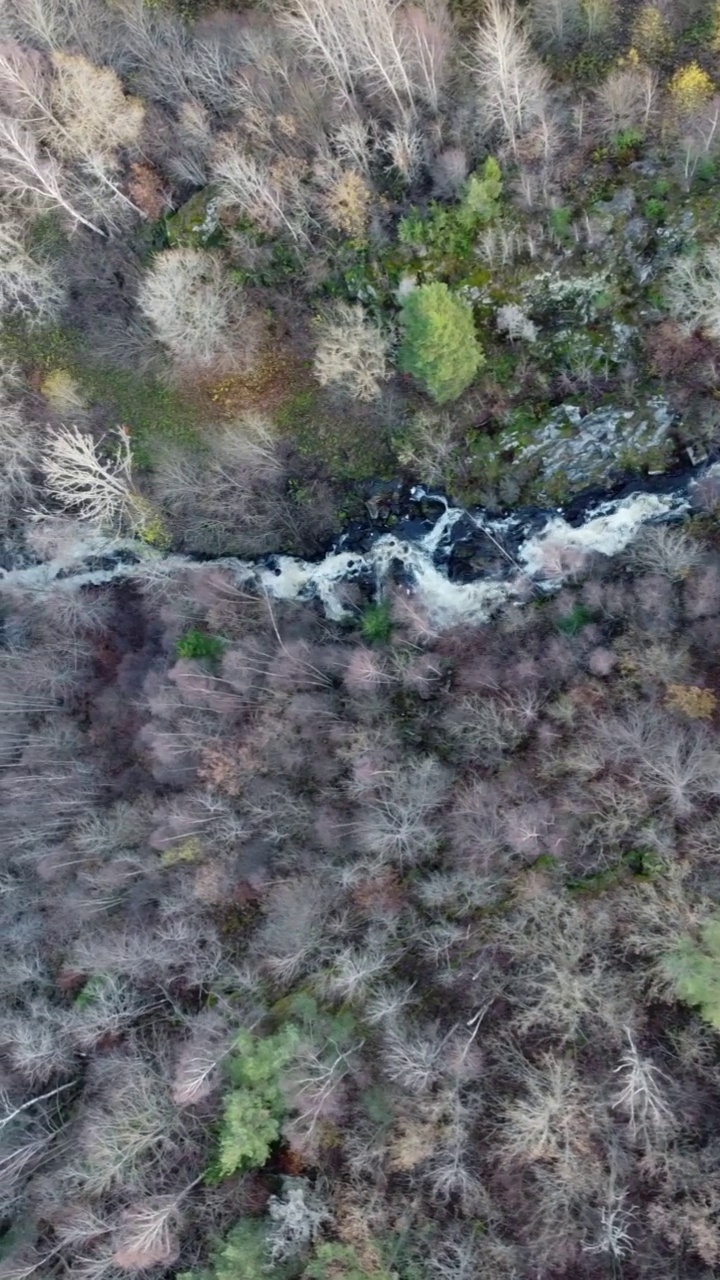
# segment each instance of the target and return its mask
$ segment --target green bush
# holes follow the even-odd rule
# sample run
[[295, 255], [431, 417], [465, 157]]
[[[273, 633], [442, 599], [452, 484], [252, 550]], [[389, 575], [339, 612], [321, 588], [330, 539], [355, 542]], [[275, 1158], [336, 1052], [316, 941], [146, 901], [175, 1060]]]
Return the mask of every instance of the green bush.
[[625, 163], [637, 158], [644, 140], [644, 133], [640, 130], [632, 127], [623, 130], [616, 134], [612, 141], [613, 152], [617, 159]]
[[183, 634], [177, 644], [177, 651], [178, 657], [188, 659], [204, 659], [214, 663], [221, 657], [224, 647], [224, 642], [221, 638], [202, 631], [196, 628], [191, 628]]
[[672, 980], [677, 997], [699, 1010], [701, 1016], [716, 1029], [720, 1031], [720, 915], [707, 920], [701, 928], [699, 945], [689, 937], [685, 939], [663, 959], [663, 967], [666, 975]]
[[592, 621], [592, 612], [583, 603], [578, 603], [569, 614], [558, 620], [556, 624], [558, 629], [563, 633], [572, 636], [579, 634], [582, 629]]
[[400, 244], [421, 255], [424, 275], [455, 275], [472, 252], [479, 230], [499, 216], [501, 211], [500, 200], [503, 186], [500, 167], [494, 157], [488, 157], [481, 172], [472, 174], [468, 179], [461, 200], [453, 206], [432, 201], [425, 217], [415, 210], [399, 221], [398, 236]]
[[569, 240], [572, 236], [571, 228], [573, 215], [571, 209], [563, 207], [552, 209], [549, 218], [550, 228], [553, 235], [559, 240]]
[[361, 620], [361, 630], [364, 638], [371, 642], [388, 642], [392, 632], [392, 618], [388, 603], [378, 603], [367, 607], [363, 612]]
[[486, 224], [493, 220], [500, 213], [499, 204], [503, 187], [501, 170], [497, 161], [491, 156], [486, 159], [481, 173], [473, 173], [468, 179], [460, 206], [461, 214], [465, 221], [473, 220], [475, 224]]
[[180, 1273], [177, 1280], [290, 1280], [291, 1275], [297, 1275], [300, 1268], [295, 1264], [270, 1265], [267, 1242], [268, 1220], [247, 1218], [240, 1221], [214, 1251], [210, 1267], [205, 1270]]
[[482, 349], [476, 337], [471, 308], [464, 300], [454, 295], [445, 283], [431, 283], [417, 287], [405, 299], [401, 315], [404, 337], [398, 356], [399, 366], [403, 372], [410, 373], [424, 384], [429, 394], [440, 404], [457, 398], [471, 382], [484, 361]]
[[643, 207], [644, 216], [650, 221], [660, 225], [664, 223], [666, 219], [668, 210], [667, 204], [664, 200], [654, 197], [650, 197], [645, 203]]
[[241, 1170], [261, 1166], [267, 1161], [272, 1144], [279, 1138], [281, 1121], [286, 1109], [280, 1085], [281, 1075], [297, 1044], [298, 1032], [294, 1027], [289, 1026], [263, 1039], [244, 1031], [238, 1036], [228, 1066], [232, 1087], [226, 1098], [220, 1133], [217, 1163], [211, 1177], [221, 1179]]

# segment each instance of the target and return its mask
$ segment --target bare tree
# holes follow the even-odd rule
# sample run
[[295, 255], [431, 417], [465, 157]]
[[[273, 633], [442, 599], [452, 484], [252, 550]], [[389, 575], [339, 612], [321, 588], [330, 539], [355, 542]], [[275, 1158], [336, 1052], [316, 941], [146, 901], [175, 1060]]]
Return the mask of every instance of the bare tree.
[[524, 1062], [521, 1069], [522, 1094], [506, 1104], [502, 1130], [501, 1153], [503, 1160], [521, 1163], [546, 1162], [554, 1166], [558, 1177], [564, 1181], [576, 1179], [588, 1144], [588, 1135], [593, 1129], [593, 1105], [591, 1092], [580, 1079], [575, 1068], [569, 1059], [546, 1053], [537, 1067]]
[[487, 125], [500, 127], [506, 139], [515, 151], [520, 136], [545, 116], [549, 81], [546, 73], [533, 52], [520, 15], [513, 0], [489, 0], [482, 22], [478, 28], [475, 44], [475, 71], [477, 88]]
[[597, 91], [596, 98], [599, 111], [599, 122], [607, 137], [612, 138], [622, 130], [630, 128], [647, 128], [653, 115], [658, 85], [657, 73], [647, 66], [630, 66], [612, 70]]
[[157, 255], [140, 288], [138, 302], [140, 309], [153, 325], [158, 339], [180, 363], [188, 367], [215, 368], [231, 360], [235, 366], [241, 361], [247, 366], [253, 363], [259, 340], [258, 327], [240, 288], [229, 275], [222, 259], [216, 252], [177, 247]]
[[628, 1047], [618, 1066], [614, 1069], [619, 1078], [619, 1086], [612, 1105], [627, 1116], [629, 1129], [633, 1140], [640, 1140], [649, 1149], [667, 1134], [674, 1124], [673, 1114], [665, 1096], [661, 1073], [651, 1060], [641, 1056], [635, 1044], [630, 1031], [626, 1029]]
[[64, 298], [64, 290], [51, 263], [34, 258], [26, 246], [20, 218], [4, 205], [0, 209], [0, 312], [20, 315], [29, 326], [46, 324], [56, 316]]
[[154, 1266], [168, 1266], [176, 1260], [180, 1252], [180, 1244], [177, 1232], [180, 1225], [179, 1203], [177, 1196], [166, 1196], [153, 1200], [141, 1201], [123, 1212], [117, 1232], [112, 1260], [122, 1271], [138, 1272]]
[[533, 0], [532, 9], [532, 26], [540, 40], [545, 44], [561, 49], [571, 48], [582, 32], [583, 24], [582, 0]]
[[447, 11], [441, 0], [401, 8], [396, 0], [367, 0], [360, 6], [350, 0], [294, 0], [283, 16], [284, 24], [319, 74], [334, 84], [351, 105], [356, 85], [361, 86], [370, 97], [386, 101], [401, 116], [425, 103], [436, 110], [445, 75], [451, 40]]
[[105, 232], [81, 213], [69, 191], [65, 175], [59, 162], [46, 153], [42, 153], [34, 138], [18, 121], [8, 117], [0, 117], [0, 189], [12, 197], [22, 200], [29, 200], [36, 205], [61, 208], [73, 221], [104, 237]]
[[179, 1118], [164, 1081], [153, 1066], [130, 1047], [126, 1052], [116, 1052], [99, 1065], [98, 1072], [104, 1088], [95, 1101], [88, 1104], [79, 1119], [73, 1149], [73, 1173], [79, 1186], [89, 1195], [102, 1195], [121, 1184], [126, 1190], [142, 1187], [145, 1175], [175, 1150], [179, 1128]]
[[396, 861], [410, 866], [429, 857], [437, 847], [440, 835], [433, 819], [447, 793], [448, 779], [441, 765], [431, 757], [388, 771], [388, 776], [382, 779], [376, 797], [368, 795], [357, 823], [357, 833], [363, 849], [379, 856], [385, 861]]
[[[24, 420], [17, 405], [6, 403], [0, 393], [0, 520], [5, 521], [14, 507], [29, 503], [34, 493], [33, 472], [37, 463], [39, 448], [36, 435]], [[2, 293], [3, 282], [0, 276], [0, 297]], [[2, 241], [2, 233], [0, 229], [0, 244]]]
[[201, 456], [192, 455], [187, 450], [167, 449], [159, 455], [154, 476], [154, 493], [173, 521], [173, 528], [189, 548], [203, 551], [258, 555], [273, 548], [282, 537], [285, 499], [281, 489], [284, 474], [273, 429], [265, 418], [251, 414], [217, 430], [209, 440], [209, 449]]
[[360, 304], [339, 303], [318, 324], [318, 341], [314, 363], [315, 376], [322, 386], [337, 385], [343, 388], [354, 398], [364, 401], [373, 400], [379, 395], [382, 383], [388, 376], [387, 360], [386, 356], [388, 343], [378, 326], [368, 321]]
[[85, 188], [84, 195], [99, 205], [100, 213], [111, 215], [113, 202], [143, 213], [123, 192], [117, 181], [118, 151], [136, 143], [144, 120], [144, 108], [138, 99], [126, 98], [117, 75], [107, 68], [99, 68], [80, 55], [53, 53], [49, 74], [44, 64], [11, 47], [9, 51], [0, 51], [0, 100], [9, 103], [12, 114], [34, 140], [58, 160], [77, 166]]
[[101, 35], [107, 19], [104, 7], [91, 0], [7, 0], [0, 15], [0, 34], [48, 51], [66, 48], [70, 43], [83, 49], [94, 36]]
[[259, 159], [242, 148], [239, 138], [226, 134], [218, 139], [210, 158], [211, 173], [223, 205], [237, 207], [258, 223], [261, 228], [274, 232], [285, 230], [295, 239], [307, 239], [305, 227], [309, 217], [309, 194], [304, 187], [305, 165], [275, 164]]
[[383, 1027], [383, 1043], [382, 1058], [383, 1070], [389, 1079], [412, 1093], [425, 1093], [432, 1089], [443, 1074], [445, 1059], [445, 1051], [449, 1035], [444, 1035], [436, 1023], [428, 1025], [412, 1024], [400, 1018], [386, 1021]]
[[44, 467], [48, 489], [54, 498], [67, 508], [76, 510], [81, 518], [103, 526], [117, 528], [126, 523], [135, 524], [138, 515], [137, 496], [133, 486], [132, 471], [132, 455], [129, 434], [120, 427], [116, 433], [118, 442], [115, 452], [107, 458], [103, 457], [93, 437], [74, 426], [60, 429], [51, 439], [44, 456]]

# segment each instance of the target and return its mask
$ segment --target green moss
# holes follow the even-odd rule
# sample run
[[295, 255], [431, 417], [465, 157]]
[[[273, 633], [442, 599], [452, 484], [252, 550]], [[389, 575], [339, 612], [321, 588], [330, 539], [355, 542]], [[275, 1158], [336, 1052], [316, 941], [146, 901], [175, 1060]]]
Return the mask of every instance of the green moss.
[[33, 368], [45, 372], [58, 368], [71, 369], [74, 375], [80, 352], [80, 337], [74, 329], [61, 326], [49, 326], [38, 329], [29, 329], [14, 319], [4, 321], [0, 333], [0, 350], [5, 357], [18, 363], [24, 371], [28, 372]]
[[151, 375], [142, 375], [135, 372], [81, 362], [72, 371], [90, 400], [111, 406], [117, 421], [128, 425], [131, 429], [134, 459], [139, 466], [148, 466], [152, 461], [154, 443], [166, 441], [196, 446], [199, 442], [197, 427], [197, 410], [182, 394]]
[[672, 462], [675, 455], [675, 447], [672, 440], [666, 440], [658, 444], [649, 445], [639, 438], [634, 444], [621, 448], [616, 456], [615, 465], [620, 470], [658, 473], [665, 471]]
[[566, 884], [567, 892], [581, 894], [596, 894], [604, 892], [628, 881], [650, 881], [663, 873], [664, 865], [654, 852], [646, 849], [631, 849], [606, 868], [598, 872], [582, 877], [567, 879]]
[[303, 1280], [393, 1280], [393, 1273], [383, 1267], [373, 1266], [370, 1270], [366, 1267], [354, 1246], [337, 1243], [325, 1243], [318, 1246], [314, 1257], [308, 1264], [303, 1273]]
[[42, 213], [30, 223], [27, 240], [28, 248], [31, 254], [51, 260], [61, 258], [70, 245], [67, 230], [63, 224], [58, 210], [53, 209]]

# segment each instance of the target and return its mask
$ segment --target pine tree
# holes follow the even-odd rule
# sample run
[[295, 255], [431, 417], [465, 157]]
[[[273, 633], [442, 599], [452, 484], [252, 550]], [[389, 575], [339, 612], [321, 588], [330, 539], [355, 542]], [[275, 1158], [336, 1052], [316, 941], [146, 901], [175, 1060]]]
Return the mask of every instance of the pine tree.
[[471, 309], [465, 301], [452, 294], [445, 283], [432, 283], [420, 286], [409, 294], [404, 303], [401, 319], [404, 331], [404, 341], [399, 352], [399, 365], [402, 371], [410, 373], [423, 383], [431, 396], [440, 404], [456, 399], [471, 382], [484, 360], [482, 349], [476, 337]]

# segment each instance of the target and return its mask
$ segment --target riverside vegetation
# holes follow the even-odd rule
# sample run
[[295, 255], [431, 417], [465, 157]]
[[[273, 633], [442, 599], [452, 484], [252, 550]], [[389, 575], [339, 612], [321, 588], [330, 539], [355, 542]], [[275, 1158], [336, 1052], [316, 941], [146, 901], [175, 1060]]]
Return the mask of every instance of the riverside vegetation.
[[548, 592], [528, 579], [490, 623], [441, 625], [409, 585], [387, 583], [380, 599], [348, 582], [345, 621], [327, 619], [318, 604], [271, 600], [223, 566], [162, 557], [322, 553], [377, 479], [407, 476], [500, 511], [520, 501], [561, 501], [583, 482], [608, 485], [625, 469], [656, 471], [714, 448], [720, 388], [719, 8], [706, 0], [620, 5], [613, 1], [263, 0], [215, 6], [191, 0], [5, 0], [0, 15], [0, 493], [4, 564], [72, 563], [78, 540], [134, 540], [142, 554], [122, 579], [98, 586], [6, 578], [1, 594], [3, 860], [0, 866], [0, 1278], [243, 1280], [665, 1280], [708, 1280], [720, 1268], [720, 937], [717, 854], [720, 837], [720, 489], [712, 471], [697, 484], [687, 526], [649, 526], [616, 558], [548, 547]]

